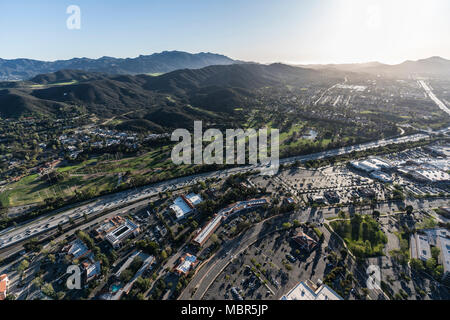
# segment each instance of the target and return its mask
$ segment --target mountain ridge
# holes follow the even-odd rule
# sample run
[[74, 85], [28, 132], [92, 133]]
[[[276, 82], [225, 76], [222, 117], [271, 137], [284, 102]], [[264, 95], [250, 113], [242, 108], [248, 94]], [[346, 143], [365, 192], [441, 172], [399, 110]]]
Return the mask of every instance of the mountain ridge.
[[355, 72], [386, 75], [386, 76], [403, 77], [411, 75], [423, 75], [446, 76], [450, 77], [450, 60], [437, 56], [433, 56], [428, 58], [416, 60], [407, 60], [398, 64], [386, 64], [375, 61], [371, 62], [363, 63], [333, 64], [322, 64], [300, 65], [295, 65], [307, 68], [311, 68], [317, 70], [337, 70], [347, 72]]
[[140, 55], [135, 58], [126, 58], [102, 57], [97, 59], [93, 59], [84, 57], [65, 60], [45, 61], [24, 58], [12, 59], [0, 59], [0, 81], [23, 80], [27, 80], [37, 75], [50, 73], [66, 69], [113, 74], [126, 74], [165, 73], [184, 68], [195, 69], [199, 69], [211, 65], [226, 65], [243, 62], [232, 59], [224, 55], [206, 52], [194, 53], [196, 54], [180, 51], [164, 51], [159, 53], [155, 53], [148, 55]]

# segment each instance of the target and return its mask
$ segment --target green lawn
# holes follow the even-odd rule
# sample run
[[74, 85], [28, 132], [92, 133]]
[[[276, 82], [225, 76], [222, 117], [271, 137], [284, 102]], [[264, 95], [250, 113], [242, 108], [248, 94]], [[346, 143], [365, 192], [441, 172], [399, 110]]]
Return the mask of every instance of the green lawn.
[[381, 230], [377, 221], [367, 215], [363, 216], [356, 214], [349, 220], [330, 221], [330, 224], [333, 228], [335, 232], [341, 236], [355, 256], [363, 258], [375, 256], [379, 256], [384, 254], [383, 250], [387, 241], [387, 237]]

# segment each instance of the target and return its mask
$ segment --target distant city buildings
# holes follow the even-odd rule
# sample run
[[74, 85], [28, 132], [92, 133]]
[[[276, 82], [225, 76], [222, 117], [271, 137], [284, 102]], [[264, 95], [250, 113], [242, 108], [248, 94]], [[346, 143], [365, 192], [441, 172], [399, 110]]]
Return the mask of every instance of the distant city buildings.
[[342, 300], [344, 299], [328, 286], [324, 284], [319, 283], [319, 286], [308, 280], [299, 283], [285, 295], [280, 300]]

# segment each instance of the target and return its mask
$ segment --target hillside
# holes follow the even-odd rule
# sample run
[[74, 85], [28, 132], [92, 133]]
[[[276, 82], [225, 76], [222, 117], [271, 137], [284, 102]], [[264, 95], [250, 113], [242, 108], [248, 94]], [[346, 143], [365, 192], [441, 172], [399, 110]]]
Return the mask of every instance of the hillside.
[[[100, 118], [106, 118], [128, 113], [130, 120], [143, 119], [150, 122], [155, 128], [184, 126], [197, 118], [217, 121], [224, 114], [231, 114], [235, 108], [252, 107], [254, 90], [267, 86], [282, 87], [288, 85], [301, 86], [315, 82], [341, 80], [343, 76], [279, 64], [268, 65], [250, 64], [235, 64], [226, 66], [211, 66], [195, 70], [189, 69], [179, 70], [158, 76], [136, 75], [109, 75], [69, 70], [60, 71], [52, 74], [40, 75], [32, 79], [31, 83], [48, 83], [64, 82], [64, 85], [25, 86], [31, 82], [27, 82], [22, 88], [0, 90], [0, 117], [18, 117], [36, 113], [51, 114], [63, 106], [81, 106], [88, 112], [96, 115]], [[128, 124], [132, 126], [149, 124], [142, 121]]]

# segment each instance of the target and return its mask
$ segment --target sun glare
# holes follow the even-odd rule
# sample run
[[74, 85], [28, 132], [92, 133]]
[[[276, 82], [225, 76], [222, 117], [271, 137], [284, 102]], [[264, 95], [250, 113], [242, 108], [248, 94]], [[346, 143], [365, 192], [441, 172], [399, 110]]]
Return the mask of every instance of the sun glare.
[[339, 0], [335, 4], [330, 15], [331, 20], [322, 22], [330, 24], [329, 30], [331, 38], [329, 42], [333, 50], [339, 53], [340, 57], [335, 57], [343, 62], [378, 60], [380, 56], [384, 58], [384, 62], [391, 63], [401, 62], [406, 57], [424, 56], [420, 48], [429, 47], [435, 42], [440, 26], [444, 27], [444, 23], [436, 18], [436, 13], [441, 9], [442, 1], [428, 1], [426, 7], [422, 0], [404, 0], [390, 1], [384, 0], [367, 2], [358, 0]]

